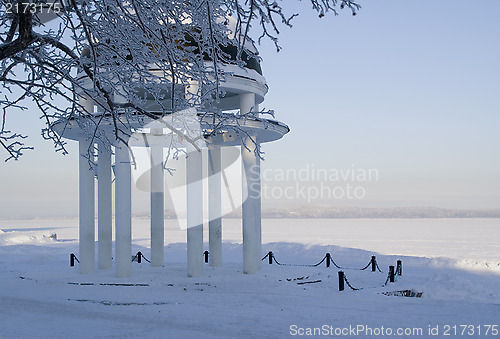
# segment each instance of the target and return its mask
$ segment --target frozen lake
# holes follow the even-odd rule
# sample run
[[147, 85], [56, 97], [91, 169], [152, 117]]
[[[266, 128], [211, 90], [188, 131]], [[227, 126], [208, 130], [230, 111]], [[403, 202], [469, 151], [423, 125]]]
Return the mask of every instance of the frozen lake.
[[[294, 242], [313, 245], [334, 245], [344, 247], [357, 248], [389, 255], [400, 255], [434, 257], [447, 257], [456, 259], [479, 260], [500, 260], [500, 219], [472, 218], [468, 219], [266, 219], [262, 220], [263, 243], [282, 242]], [[12, 234], [11, 236], [21, 236], [21, 233], [38, 231], [48, 233], [55, 232], [60, 240], [78, 239], [78, 219], [51, 220], [47, 219], [35, 219], [33, 220], [0, 220], [0, 229]], [[135, 245], [149, 247], [149, 218], [133, 218], [133, 241]], [[241, 219], [223, 219], [223, 237], [225, 242], [241, 242]], [[186, 232], [179, 229], [175, 220], [166, 220], [165, 243], [186, 242]], [[208, 233], [206, 229], [204, 241], [208, 241]]]
[[360, 248], [385, 254], [395, 254], [415, 256], [437, 257], [442, 256], [460, 259], [500, 259], [500, 219], [330, 219], [316, 219], [312, 220], [263, 220], [263, 226], [264, 242], [287, 241], [325, 245], [333, 244], [344, 247]]

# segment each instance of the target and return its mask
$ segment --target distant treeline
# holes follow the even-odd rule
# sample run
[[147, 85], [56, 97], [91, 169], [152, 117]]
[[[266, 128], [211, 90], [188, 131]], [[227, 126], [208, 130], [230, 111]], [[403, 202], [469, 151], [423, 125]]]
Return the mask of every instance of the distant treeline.
[[[434, 207], [408, 207], [386, 208], [363, 208], [365, 207], [331, 206], [321, 205], [319, 206], [300, 206], [292, 207], [263, 209], [262, 214], [262, 218], [273, 219], [290, 218], [305, 219], [366, 218], [500, 218], [500, 209], [469, 209], [465, 210], [438, 208]], [[241, 209], [233, 212], [225, 216], [227, 218], [241, 218]]]

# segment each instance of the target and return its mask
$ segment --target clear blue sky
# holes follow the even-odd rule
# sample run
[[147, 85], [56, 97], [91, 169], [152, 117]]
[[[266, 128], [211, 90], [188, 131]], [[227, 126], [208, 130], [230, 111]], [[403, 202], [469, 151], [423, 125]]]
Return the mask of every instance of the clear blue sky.
[[[298, 2], [286, 1], [292, 11], [301, 11], [292, 29], [282, 28], [280, 36], [283, 50], [277, 54], [269, 42], [260, 47], [264, 71], [270, 90], [262, 107], [274, 109], [278, 119], [288, 124], [292, 131], [281, 141], [264, 146], [266, 157], [263, 170], [312, 167], [328, 169], [375, 168], [379, 174], [378, 182], [365, 183], [366, 197], [361, 200], [313, 201], [338, 205], [381, 206], [419, 205], [458, 208], [500, 208], [500, 160], [498, 149], [500, 142], [500, 25], [498, 19], [500, 0], [486, 0], [479, 3], [453, 0], [402, 1], [398, 0], [360, 1], [363, 8], [355, 18], [343, 10], [337, 18], [331, 14], [319, 20], [306, 1]], [[1, 164], [0, 217], [59, 215], [77, 215], [77, 145], [70, 142], [70, 156], [53, 153], [51, 143], [40, 140], [38, 112], [30, 111], [11, 118], [11, 128], [22, 129], [30, 134], [29, 142], [36, 146], [36, 152], [28, 152], [20, 161]], [[269, 199], [267, 206], [303, 203], [298, 201]], [[149, 201], [136, 196], [136, 211], [146, 210]]]

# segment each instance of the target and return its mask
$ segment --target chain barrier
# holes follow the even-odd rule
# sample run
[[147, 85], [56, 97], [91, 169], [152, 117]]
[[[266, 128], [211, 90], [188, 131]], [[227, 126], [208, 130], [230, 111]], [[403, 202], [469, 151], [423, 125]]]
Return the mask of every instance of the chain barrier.
[[342, 269], [342, 267], [341, 267], [335, 263], [335, 262], [332, 258], [330, 254], [329, 256], [330, 262], [336, 267], [340, 269]]
[[321, 260], [321, 261], [316, 264], [296, 264], [282, 263], [277, 260], [273, 252], [269, 251], [261, 260], [263, 261], [267, 259], [269, 260], [269, 264], [275, 263], [280, 266], [286, 266], [309, 267], [316, 267], [322, 264], [326, 259], [326, 266], [330, 268], [330, 263], [334, 265], [335, 267], [339, 269], [361, 270], [365, 270], [372, 265], [372, 271], [375, 271], [375, 269], [382, 273], [382, 271], [379, 267], [375, 256], [373, 256], [368, 264], [364, 267], [360, 269], [354, 268], [343, 267], [337, 264], [333, 259], [330, 253], [326, 253], [326, 254]]
[[[387, 277], [382, 287], [386, 287], [389, 283], [393, 283], [402, 276], [402, 261], [398, 259], [397, 263], [397, 267], [395, 271], [394, 266], [389, 266]], [[347, 279], [346, 274], [342, 271], [338, 271], [339, 281], [339, 291], [344, 291], [344, 282], [348, 286], [353, 290], [358, 290], [372, 288], [378, 288], [378, 286], [368, 287], [356, 288], [351, 285]], [[376, 263], [373, 255], [372, 257], [371, 265], [372, 263], [372, 268], [376, 268]]]
[[[356, 288], [351, 285], [346, 276], [344, 272], [340, 271], [339, 272], [339, 291], [343, 291], [344, 290], [344, 286], [343, 282], [353, 290], [355, 291], [359, 290], [375, 288], [377, 288], [380, 286], [364, 287]], [[397, 278], [395, 274], [394, 276], [394, 271], [390, 269], [384, 284], [380, 287], [386, 287], [390, 281], [392, 284]]]
[[402, 276], [402, 262], [403, 261], [399, 260], [397, 262], [396, 272], [396, 276]]
[[277, 261], [273, 253], [271, 252], [269, 252], [267, 256], [265, 256], [262, 260], [269, 257], [270, 256], [272, 256], [272, 259], [277, 265], [282, 266], [289, 266], [308, 267], [316, 267], [320, 265], [329, 257], [328, 254], [323, 257], [321, 261], [316, 264], [313, 265], [309, 264], [295, 264], [281, 263]]
[[344, 274], [343, 276], [344, 280], [347, 285], [348, 286], [353, 290], [355, 291], [364, 289], [362, 288], [356, 288], [351, 285], [347, 279], [346, 275]]
[[378, 265], [377, 261], [375, 256], [372, 256], [370, 261], [366, 266], [359, 270], [366, 270], [371, 264], [372, 270], [372, 272], [376, 272], [374, 271], [377, 270], [382, 273], [382, 271]]
[[310, 267], [315, 267], [320, 265], [326, 258], [326, 254], [323, 258], [319, 263], [315, 265], [301, 264], [292, 264], [282, 263], [278, 262], [273, 252], [269, 252], [262, 260], [271, 257], [270, 263], [272, 261], [276, 263], [277, 265], [282, 266], [291, 266]]
[[402, 264], [400, 260], [398, 260], [398, 264], [396, 272], [394, 269], [394, 266], [389, 266], [389, 270], [387, 278], [383, 286], [387, 286], [388, 282], [393, 283], [402, 276]]
[[[136, 255], [132, 257], [131, 261], [133, 262], [135, 261], [139, 263], [141, 263], [142, 259], [143, 259], [149, 263], [151, 263], [150, 259], [149, 261], [139, 250]], [[80, 263], [79, 259], [78, 259], [74, 253], [71, 253], [70, 256], [70, 265], [71, 267], [75, 266], [75, 261], [78, 263]]]
[[80, 262], [74, 253], [71, 253], [70, 256], [70, 267], [74, 267], [75, 265], [75, 259], [76, 261], [76, 262], [80, 263]]
[[362, 271], [367, 269], [372, 263], [371, 260], [365, 267], [360, 269], [361, 271], [362, 269]]
[[362, 270], [361, 271], [367, 270], [366, 269], [371, 266], [372, 266], [372, 271], [375, 271], [375, 268], [377, 268], [379, 272], [383, 273], [382, 272], [379, 267], [375, 256], [372, 256], [372, 257], [369, 263], [364, 267], [360, 269], [354, 268], [342, 267], [336, 264], [330, 255], [330, 257], [331, 263], [336, 267], [339, 269]]
[[387, 276], [386, 280], [382, 287], [388, 286], [386, 285], [389, 283], [390, 277], [390, 271]]
[[142, 259], [146, 260], [149, 264], [150, 263], [152, 262], [146, 258], [142, 253], [142, 252], [139, 251], [132, 259], [132, 262], [137, 261], [139, 263], [141, 263]]
[[149, 260], [141, 253], [142, 258], [145, 260], [149, 263], [151, 263], [151, 261]]
[[[373, 273], [376, 269], [382, 273], [382, 271], [378, 265], [375, 256], [372, 256], [370, 262], [364, 267], [360, 269], [341, 267], [334, 261], [330, 253], [326, 253], [324, 257], [317, 264], [296, 264], [280, 263], [276, 258], [272, 251], [269, 251], [261, 260], [269, 259], [269, 265], [273, 262], [280, 266], [310, 267], [317, 267], [326, 261], [326, 266], [329, 267], [332, 263], [337, 269], [366, 270], [371, 264]], [[402, 276], [402, 261], [398, 259], [396, 270], [393, 266], [389, 266], [389, 269], [386, 280], [382, 286], [382, 287], [386, 287], [389, 282], [393, 283]], [[371, 287], [363, 287], [357, 288], [351, 285], [343, 271], [339, 271], [339, 290], [344, 291], [344, 283], [354, 291], [370, 288], [377, 288], [377, 286]], [[148, 263], [152, 263], [140, 251], [132, 258], [132, 262], [136, 261], [141, 264], [141, 259], [145, 259]], [[70, 266], [73, 267], [75, 261], [81, 263], [73, 252], [70, 255]], [[208, 262], [208, 250], [202, 253], [205, 257], [205, 262]], [[314, 283], [322, 281], [314, 281]]]

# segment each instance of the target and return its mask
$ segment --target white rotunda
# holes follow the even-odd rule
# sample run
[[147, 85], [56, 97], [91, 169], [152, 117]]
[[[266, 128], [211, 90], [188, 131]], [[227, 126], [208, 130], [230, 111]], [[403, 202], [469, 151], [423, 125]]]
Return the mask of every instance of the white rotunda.
[[[116, 123], [111, 116], [106, 115], [88, 94], [94, 83], [83, 73], [80, 79], [82, 89], [79, 94], [81, 107], [86, 111], [77, 118], [55, 122], [53, 128], [62, 137], [79, 142], [79, 257], [81, 274], [95, 271], [96, 214], [95, 199], [97, 195], [97, 265], [99, 269], [109, 269], [114, 265], [116, 277], [127, 277], [131, 275], [132, 237], [132, 174], [139, 164], [131, 151], [132, 147], [147, 148], [147, 174], [141, 178], [149, 180], [151, 199], [151, 266], [164, 266], [164, 228], [165, 160], [168, 149], [174, 146], [185, 151], [185, 186], [187, 233], [187, 274], [194, 277], [203, 274], [203, 162], [208, 163], [208, 217], [210, 266], [219, 266], [222, 262], [222, 215], [227, 212], [222, 207], [227, 185], [222, 166], [223, 149], [227, 147], [240, 147], [241, 174], [243, 253], [243, 273], [256, 273], [261, 265], [261, 214], [259, 145], [282, 138], [290, 130], [286, 125], [273, 119], [267, 119], [259, 114], [259, 107], [268, 91], [268, 87], [257, 58], [247, 58], [244, 67], [221, 63], [217, 66], [226, 73], [219, 85], [223, 94], [215, 106], [224, 113], [211, 113], [193, 101], [191, 108], [180, 112], [175, 112], [153, 119], [152, 115], [161, 111], [159, 105], [166, 107], [173, 106], [167, 97], [163, 102], [147, 99], [144, 108], [149, 114], [117, 115], [118, 123], [128, 128], [131, 136], [127, 143], [117, 141], [112, 132]], [[99, 125], [106, 135], [107, 143], [93, 139], [86, 128], [93, 125]], [[186, 94], [197, 88], [197, 82], [192, 82], [184, 89]], [[112, 231], [113, 223], [115, 228], [115, 253], [112, 252]], [[114, 224], [112, 208], [113, 204], [112, 187], [114, 182]], [[174, 131], [183, 130], [185, 138], [181, 138]], [[89, 155], [94, 147], [98, 150], [97, 155]], [[186, 120], [190, 121], [192, 128], [185, 128]], [[175, 119], [182, 121], [183, 126], [175, 125]], [[119, 102], [122, 98], [115, 96], [113, 100]], [[208, 149], [203, 157], [202, 148]], [[97, 179], [97, 194], [94, 190]], [[152, 73], [160, 71], [151, 68]]]

